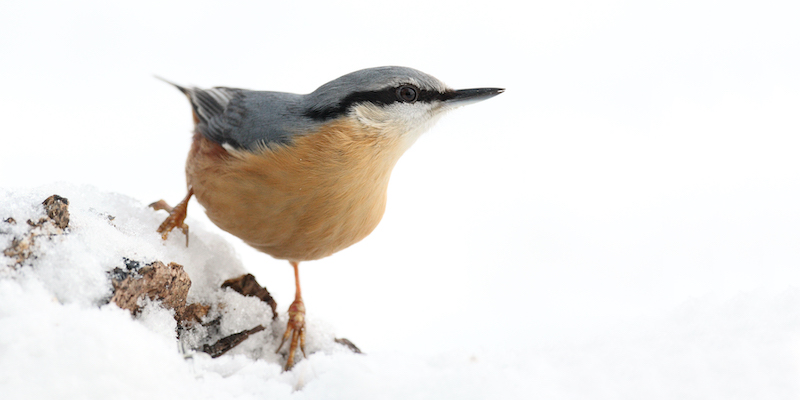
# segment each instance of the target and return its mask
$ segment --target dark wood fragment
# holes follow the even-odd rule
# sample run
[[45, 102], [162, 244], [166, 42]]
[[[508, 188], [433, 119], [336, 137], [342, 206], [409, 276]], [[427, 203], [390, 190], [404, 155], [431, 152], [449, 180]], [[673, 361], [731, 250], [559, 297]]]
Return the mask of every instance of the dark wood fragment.
[[241, 276], [227, 280], [220, 286], [223, 288], [229, 287], [233, 290], [245, 296], [251, 296], [260, 298], [263, 301], [269, 304], [273, 312], [273, 319], [277, 318], [277, 304], [266, 288], [258, 284], [255, 277], [251, 274], [246, 274]]
[[362, 354], [362, 351], [355, 345], [352, 342], [345, 338], [338, 338], [334, 339], [336, 343], [343, 345], [352, 351], [357, 354]]
[[211, 355], [212, 358], [216, 358], [224, 354], [245, 340], [251, 335], [265, 329], [263, 325], [259, 325], [254, 328], [230, 335], [219, 340], [211, 345], [207, 344], [203, 345], [202, 351]]

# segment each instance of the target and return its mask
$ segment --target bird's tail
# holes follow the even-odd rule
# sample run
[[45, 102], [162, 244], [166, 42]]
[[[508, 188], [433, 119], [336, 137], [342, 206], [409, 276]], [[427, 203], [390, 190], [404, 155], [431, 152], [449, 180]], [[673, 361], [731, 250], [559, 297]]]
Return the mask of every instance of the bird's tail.
[[184, 94], [188, 96], [189, 96], [189, 89], [186, 88], [168, 80], [157, 75], [153, 75], [155, 78], [167, 83], [175, 87], [179, 90]]

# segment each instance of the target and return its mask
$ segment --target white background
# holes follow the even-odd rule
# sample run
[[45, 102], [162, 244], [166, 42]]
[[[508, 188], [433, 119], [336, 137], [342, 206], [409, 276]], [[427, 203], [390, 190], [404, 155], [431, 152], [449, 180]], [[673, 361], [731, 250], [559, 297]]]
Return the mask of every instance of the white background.
[[[86, 184], [135, 197], [144, 204], [162, 198], [174, 204], [186, 194], [183, 167], [192, 128], [189, 104], [177, 90], [153, 78], [155, 74], [185, 85], [224, 86], [305, 93], [338, 76], [365, 67], [400, 64], [428, 72], [455, 88], [505, 87], [506, 94], [450, 113], [402, 158], [392, 175], [387, 212], [380, 226], [366, 240], [325, 260], [300, 264], [308, 317], [323, 320], [369, 353], [397, 351], [407, 353], [510, 351], [528, 346], [615, 331], [617, 326], [686, 306], [697, 299], [728, 300], [744, 293], [778, 294], [797, 285], [800, 275], [800, 10], [796, 2], [690, 1], [430, 2], [244, 2], [223, 5], [217, 2], [4, 2], [0, 15], [0, 184], [1, 188], [32, 187], [59, 181]], [[248, 269], [272, 292], [283, 312], [294, 297], [291, 269], [287, 263], [256, 252], [229, 235]], [[189, 224], [210, 225], [197, 203], [191, 202]]]

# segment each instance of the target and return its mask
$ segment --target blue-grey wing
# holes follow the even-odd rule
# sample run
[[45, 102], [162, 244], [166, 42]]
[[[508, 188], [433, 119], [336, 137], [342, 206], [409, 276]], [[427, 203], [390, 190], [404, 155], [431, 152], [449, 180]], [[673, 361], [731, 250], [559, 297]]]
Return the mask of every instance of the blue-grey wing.
[[301, 134], [313, 128], [314, 122], [303, 116], [299, 108], [302, 101], [302, 95], [287, 93], [255, 91], [222, 87], [207, 89], [177, 87], [186, 94], [190, 101], [197, 119], [196, 129], [207, 138], [220, 144], [226, 144], [238, 149], [255, 150], [265, 145], [269, 146], [275, 144], [285, 145], [291, 143], [294, 135]]

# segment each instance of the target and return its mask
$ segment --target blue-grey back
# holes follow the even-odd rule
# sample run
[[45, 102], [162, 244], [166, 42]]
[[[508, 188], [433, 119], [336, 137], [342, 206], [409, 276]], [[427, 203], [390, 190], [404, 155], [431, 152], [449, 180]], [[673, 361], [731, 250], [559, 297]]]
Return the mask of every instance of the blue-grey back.
[[256, 91], [220, 87], [212, 89], [188, 89], [189, 96], [198, 119], [197, 130], [207, 138], [221, 144], [225, 144], [241, 149], [255, 150], [264, 145], [281, 144], [290, 144], [294, 135], [311, 130], [319, 123], [302, 115], [303, 95], [278, 92]]
[[240, 101], [233, 105], [240, 118], [238, 128], [229, 132], [226, 138], [230, 139], [240, 146], [251, 150], [263, 144], [290, 144], [294, 135], [306, 133], [315, 128], [319, 123], [303, 116], [303, 95], [279, 92], [255, 91], [244, 91]]

